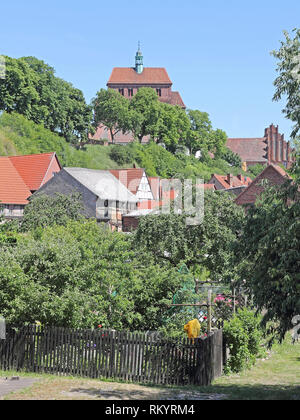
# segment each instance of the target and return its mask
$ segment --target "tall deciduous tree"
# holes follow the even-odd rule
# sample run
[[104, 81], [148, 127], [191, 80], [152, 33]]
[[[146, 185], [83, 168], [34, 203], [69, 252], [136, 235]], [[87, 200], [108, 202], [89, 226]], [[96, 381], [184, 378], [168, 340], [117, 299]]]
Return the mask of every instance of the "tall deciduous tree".
[[253, 208], [249, 209], [247, 220], [239, 247], [240, 273], [243, 286], [248, 288], [249, 294], [253, 296], [254, 302], [258, 309], [266, 311], [265, 322], [270, 320], [278, 322], [278, 332], [281, 339], [292, 326], [293, 317], [300, 314], [300, 218], [299, 183], [293, 185], [289, 183], [280, 187], [267, 188]]
[[277, 51], [272, 51], [272, 53], [278, 60], [277, 71], [279, 74], [274, 83], [276, 89], [273, 100], [278, 101], [282, 99], [282, 97], [286, 97], [286, 105], [282, 112], [295, 124], [291, 135], [294, 139], [300, 131], [300, 29], [294, 29], [294, 38], [291, 38], [287, 31], [284, 31], [285, 41], [281, 41], [281, 48]]
[[145, 136], [149, 136], [153, 139], [156, 138], [159, 130], [161, 115], [161, 108], [157, 93], [151, 88], [144, 87], [139, 89], [135, 96], [130, 100], [129, 110], [130, 112], [129, 116], [130, 120], [130, 128], [134, 135], [133, 136], [139, 140], [140, 144]]
[[231, 196], [227, 194], [222, 194], [207, 192], [204, 198], [204, 218], [203, 223], [194, 226], [186, 224], [186, 216], [184, 213], [180, 215], [170, 212], [170, 214], [150, 215], [141, 218], [136, 233], [136, 243], [143, 247], [152, 254], [157, 262], [168, 263], [175, 267], [184, 262], [189, 269], [196, 266], [204, 267], [210, 272], [213, 279], [218, 280], [229, 280], [233, 274], [233, 268], [232, 264], [234, 253], [234, 247], [243, 226], [244, 216], [243, 210], [235, 204]]
[[89, 134], [92, 129], [92, 108], [87, 105], [82, 92], [71, 84], [55, 76], [54, 69], [42, 61], [34, 57], [24, 57], [17, 59], [5, 57], [6, 63], [6, 74], [4, 79], [0, 79], [0, 110], [10, 113], [14, 111], [23, 115], [28, 119], [37, 123], [41, 123], [46, 127], [64, 137], [68, 142], [76, 144], [80, 142], [86, 142]]
[[121, 131], [124, 132], [128, 131], [130, 126], [129, 117], [129, 101], [118, 92], [113, 89], [101, 89], [97, 94], [95, 99], [93, 100], [94, 114], [94, 125], [96, 129], [100, 125], [106, 126], [109, 130], [111, 135], [112, 142], [114, 143], [114, 139], [116, 134]]

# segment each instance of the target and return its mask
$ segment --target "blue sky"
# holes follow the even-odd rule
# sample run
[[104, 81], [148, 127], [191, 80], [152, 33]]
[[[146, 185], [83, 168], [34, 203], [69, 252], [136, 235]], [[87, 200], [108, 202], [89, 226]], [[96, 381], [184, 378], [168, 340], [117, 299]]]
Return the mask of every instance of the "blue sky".
[[109, 1], [97, 0], [73, 1], [65, 0], [44, 2], [35, 0], [14, 0], [0, 4], [0, 53], [11, 57], [36, 56], [55, 68], [56, 74], [82, 90], [88, 103], [100, 88], [105, 87], [113, 67], [133, 66], [138, 40], [141, 41], [145, 67], [165, 67], [173, 83], [173, 90], [178, 90], [188, 108], [209, 112], [214, 128], [224, 129], [229, 137], [262, 137], [266, 126], [272, 123], [277, 125], [288, 140], [292, 125], [281, 112], [284, 103], [272, 103], [274, 90], [273, 82], [276, 76], [276, 61], [269, 51], [280, 48], [280, 41], [284, 39], [283, 30], [291, 32], [293, 28], [299, 27], [300, 15], [300, 0], [250, 0], [184, 0], [119, 0]]

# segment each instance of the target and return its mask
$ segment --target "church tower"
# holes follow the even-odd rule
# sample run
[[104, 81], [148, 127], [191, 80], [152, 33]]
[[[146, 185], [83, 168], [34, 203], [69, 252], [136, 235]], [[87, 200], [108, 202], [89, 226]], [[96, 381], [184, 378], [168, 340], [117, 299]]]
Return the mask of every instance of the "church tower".
[[141, 74], [143, 71], [143, 57], [142, 53], [140, 49], [140, 42], [138, 45], [138, 50], [135, 57], [135, 69], [138, 74]]

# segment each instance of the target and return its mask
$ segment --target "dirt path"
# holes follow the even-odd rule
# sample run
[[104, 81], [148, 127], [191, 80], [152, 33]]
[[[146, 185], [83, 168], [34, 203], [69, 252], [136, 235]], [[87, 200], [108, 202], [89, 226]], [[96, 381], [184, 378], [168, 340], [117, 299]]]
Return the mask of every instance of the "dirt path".
[[18, 379], [10, 378], [4, 379], [6, 378], [0, 378], [0, 399], [3, 399], [3, 397], [13, 392], [16, 392], [25, 388], [32, 386], [38, 379], [34, 378], [22, 378]]
[[[192, 390], [165, 388], [161, 388], [132, 384], [124, 384], [113, 382], [103, 382], [95, 380], [81, 379], [76, 379], [57, 377], [43, 379], [20, 379], [20, 381], [9, 381], [11, 394], [6, 394], [5, 399], [14, 400], [24, 399], [29, 400], [146, 400], [219, 400], [225, 398], [225, 395], [214, 393], [205, 393]], [[30, 387], [26, 389], [20, 390], [22, 383], [24, 387]]]

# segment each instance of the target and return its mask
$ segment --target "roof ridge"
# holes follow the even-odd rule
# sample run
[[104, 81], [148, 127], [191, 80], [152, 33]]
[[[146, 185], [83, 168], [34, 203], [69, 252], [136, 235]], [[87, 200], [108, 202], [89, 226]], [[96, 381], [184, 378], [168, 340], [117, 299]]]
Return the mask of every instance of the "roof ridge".
[[[268, 169], [271, 167], [277, 171], [281, 176], [285, 176], [279, 171], [278, 170], [277, 165], [274, 165], [273, 163], [269, 163], [258, 176], [242, 191], [241, 194], [238, 195], [235, 201], [246, 193], [251, 186], [255, 185], [256, 182], [266, 171]], [[288, 175], [289, 178], [292, 179], [286, 171], [284, 171], [286, 175]], [[281, 167], [280, 169], [282, 169]]]
[[23, 155], [16, 155], [8, 156], [6, 157], [10, 158], [27, 157], [32, 156], [49, 155], [53, 155], [55, 154], [56, 156], [56, 152], [44, 152], [42, 153], [38, 153]]

